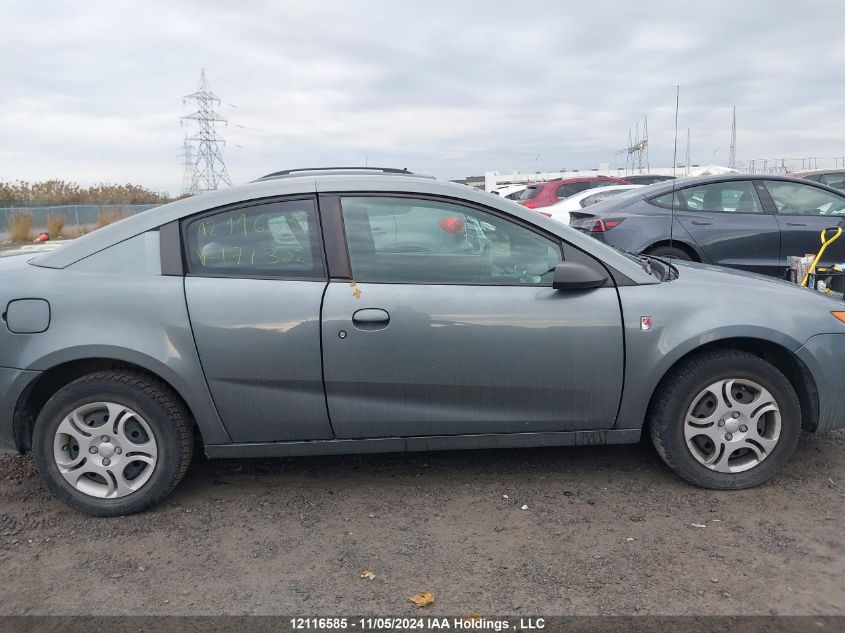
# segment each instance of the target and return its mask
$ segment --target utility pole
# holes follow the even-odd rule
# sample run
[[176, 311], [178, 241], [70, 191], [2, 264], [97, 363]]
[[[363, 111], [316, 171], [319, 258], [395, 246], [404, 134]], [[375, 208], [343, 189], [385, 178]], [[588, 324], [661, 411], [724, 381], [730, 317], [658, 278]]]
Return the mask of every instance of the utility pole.
[[197, 143], [195, 159], [193, 163], [192, 176], [189, 192], [194, 194], [217, 189], [221, 185], [232, 186], [220, 149], [220, 145], [225, 145], [225, 140], [216, 132], [216, 123], [227, 124], [226, 120], [217, 110], [221, 100], [210, 90], [204, 69], [202, 68], [198, 91], [183, 97], [183, 103], [187, 101], [196, 101], [197, 111], [182, 117], [183, 120], [197, 121], [197, 133], [185, 140]]
[[736, 106], [734, 106], [733, 111], [731, 133], [729, 153], [729, 162], [728, 167], [735, 169], [736, 167]]

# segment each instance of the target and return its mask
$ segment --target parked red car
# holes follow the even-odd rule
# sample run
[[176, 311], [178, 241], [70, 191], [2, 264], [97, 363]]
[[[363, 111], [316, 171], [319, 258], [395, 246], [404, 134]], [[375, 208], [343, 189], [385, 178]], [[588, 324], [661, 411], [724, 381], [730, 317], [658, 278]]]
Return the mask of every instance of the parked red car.
[[570, 196], [585, 190], [597, 187], [621, 184], [630, 184], [628, 180], [607, 176], [598, 176], [594, 177], [587, 177], [563, 179], [558, 179], [529, 185], [517, 202], [528, 208], [535, 209], [552, 205]]

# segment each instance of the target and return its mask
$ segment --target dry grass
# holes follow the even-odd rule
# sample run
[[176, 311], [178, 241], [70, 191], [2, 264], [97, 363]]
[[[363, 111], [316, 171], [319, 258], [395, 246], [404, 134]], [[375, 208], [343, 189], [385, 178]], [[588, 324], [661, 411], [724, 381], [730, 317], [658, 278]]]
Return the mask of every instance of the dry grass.
[[127, 213], [123, 211], [116, 211], [112, 212], [104, 211], [99, 211], [96, 227], [99, 228], [103, 227], [127, 217]]
[[64, 232], [64, 237], [70, 239], [76, 238], [86, 234], [93, 230], [91, 227], [85, 226], [75, 226], [75, 225], [67, 228]]
[[11, 241], [15, 243], [27, 243], [33, 240], [32, 230], [34, 222], [33, 216], [25, 213], [16, 213], [11, 217], [9, 229]]
[[63, 234], [63, 230], [66, 222], [66, 219], [62, 216], [50, 216], [46, 224], [46, 230], [51, 240], [52, 239], [56, 239]]

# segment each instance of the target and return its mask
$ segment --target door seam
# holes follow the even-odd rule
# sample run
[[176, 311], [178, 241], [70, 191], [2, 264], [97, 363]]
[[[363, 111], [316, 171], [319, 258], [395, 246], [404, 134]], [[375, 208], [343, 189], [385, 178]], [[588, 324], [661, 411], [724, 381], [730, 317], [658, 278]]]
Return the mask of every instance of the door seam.
[[338, 439], [333, 424], [328, 401], [328, 395], [325, 374], [325, 368], [326, 362], [324, 344], [324, 308], [326, 296], [331, 280], [328, 280], [325, 285], [323, 291], [320, 304], [319, 323], [319, 331], [321, 370], [321, 378], [327, 418], [333, 438]]

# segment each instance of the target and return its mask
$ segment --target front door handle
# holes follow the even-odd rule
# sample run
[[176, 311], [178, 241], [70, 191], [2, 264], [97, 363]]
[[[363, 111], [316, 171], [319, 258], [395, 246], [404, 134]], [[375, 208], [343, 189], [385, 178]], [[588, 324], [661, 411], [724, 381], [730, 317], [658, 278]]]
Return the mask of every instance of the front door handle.
[[358, 310], [353, 314], [352, 319], [353, 324], [359, 329], [364, 330], [373, 330], [384, 329], [389, 324], [390, 316], [386, 310], [380, 309], [372, 309], [362, 309]]
[[786, 222], [786, 225], [789, 226], [804, 227], [808, 225], [804, 223], [789, 222]]
[[708, 226], [711, 225], [711, 222], [699, 221], [693, 220], [690, 222], [694, 225], [704, 226]]

